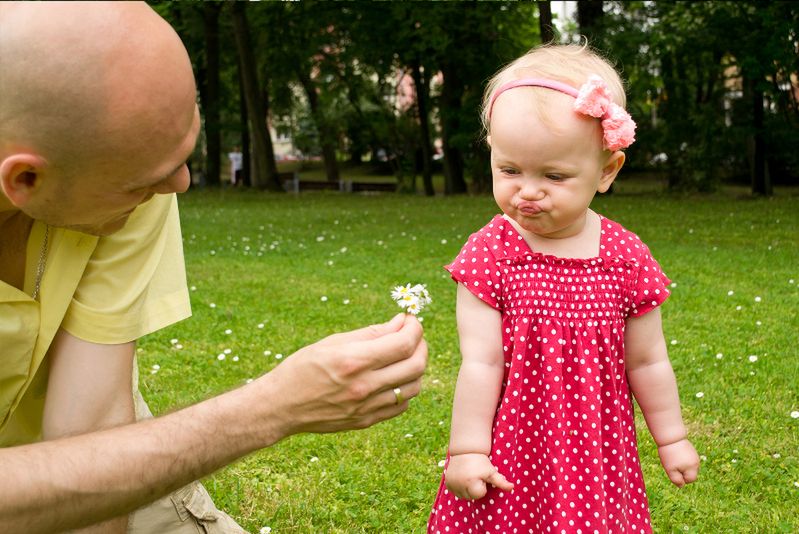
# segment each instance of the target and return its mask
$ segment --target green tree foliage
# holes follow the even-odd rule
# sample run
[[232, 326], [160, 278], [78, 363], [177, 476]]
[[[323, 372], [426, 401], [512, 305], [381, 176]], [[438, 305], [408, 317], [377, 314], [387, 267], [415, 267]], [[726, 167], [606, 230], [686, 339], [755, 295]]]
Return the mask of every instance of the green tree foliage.
[[614, 2], [604, 18], [603, 27], [596, 44], [617, 59], [629, 84], [630, 108], [639, 125], [639, 142], [630, 149], [631, 163], [643, 168], [660, 154], [666, 155], [665, 169], [671, 189], [709, 191], [715, 189], [723, 179], [750, 179], [754, 193], [771, 194], [771, 176], [784, 182], [796, 183], [799, 179], [799, 161], [795, 147], [799, 145], [799, 136], [796, 98], [798, 6], [792, 2], [748, 1], [735, 2]]
[[[498, 68], [540, 42], [539, 9], [547, 26], [546, 2], [437, 2], [335, 3], [307, 0], [300, 2], [247, 3], [247, 17], [255, 66], [260, 81], [258, 98], [267, 116], [254, 118], [290, 135], [304, 156], [322, 156], [329, 180], [338, 180], [338, 160], [346, 158], [356, 163], [380, 155], [405, 189], [415, 190], [416, 177], [421, 172], [425, 193], [432, 194], [432, 159], [434, 139], [441, 140], [446, 193], [490, 188], [488, 155], [477, 113], [486, 81]], [[749, 180], [755, 193], [770, 194], [772, 182], [799, 183], [799, 116], [797, 96], [799, 4], [785, 1], [743, 0], [737, 2], [619, 1], [580, 0], [578, 30], [591, 35], [591, 44], [615, 61], [628, 83], [629, 108], [638, 124], [637, 143], [628, 150], [628, 165], [641, 169], [663, 169], [672, 189], [710, 191], [727, 179]], [[212, 153], [241, 143], [239, 109], [242, 104], [230, 4], [160, 3], [155, 6], [180, 31], [195, 64], [205, 124], [205, 145]], [[397, 87], [403, 76], [412, 78], [417, 98], [414, 105], [401, 105]], [[218, 165], [210, 155], [206, 166], [210, 181], [214, 183]], [[216, 60], [212, 49], [214, 22], [218, 23], [219, 51]], [[209, 71], [216, 62], [219, 73], [218, 90]], [[557, 21], [569, 31], [576, 29], [575, 21]], [[219, 103], [213, 106], [215, 90]]]

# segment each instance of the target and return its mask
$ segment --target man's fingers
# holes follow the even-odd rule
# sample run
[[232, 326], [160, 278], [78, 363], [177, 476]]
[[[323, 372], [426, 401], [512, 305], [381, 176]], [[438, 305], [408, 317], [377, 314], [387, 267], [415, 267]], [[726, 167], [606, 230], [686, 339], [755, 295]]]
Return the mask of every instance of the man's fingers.
[[342, 343], [346, 343], [376, 339], [385, 335], [399, 331], [405, 321], [406, 314], [400, 312], [387, 322], [367, 326], [356, 330], [334, 334], [327, 337], [325, 340], [329, 342]]
[[[418, 349], [423, 337], [423, 329], [417, 319], [412, 316], [406, 316], [403, 323], [398, 331], [386, 333], [378, 337], [354, 341], [347, 347], [349, 351], [354, 357], [368, 360], [372, 369], [379, 369], [405, 359], [415, 353]], [[393, 321], [387, 324], [393, 324]]]
[[[428, 354], [427, 346], [426, 342], [422, 339], [411, 356], [400, 360], [392, 364], [370, 372], [370, 381], [376, 385], [378, 389], [385, 389], [390, 390], [403, 384], [415, 382], [423, 375], [427, 364]], [[415, 396], [415, 392], [413, 395], [405, 395], [405, 397]]]
[[503, 491], [512, 491], [514, 485], [506, 479], [506, 477], [501, 474], [497, 471], [495, 471], [485, 479], [486, 481], [499, 489]]

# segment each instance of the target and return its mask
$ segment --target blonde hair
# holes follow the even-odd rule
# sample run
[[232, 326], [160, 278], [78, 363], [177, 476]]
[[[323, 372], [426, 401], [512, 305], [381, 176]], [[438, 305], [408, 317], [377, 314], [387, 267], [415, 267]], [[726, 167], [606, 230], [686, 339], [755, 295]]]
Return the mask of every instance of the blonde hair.
[[[490, 107], [492, 96], [500, 86], [517, 79], [532, 77], [549, 79], [565, 83], [579, 89], [587, 80], [591, 74], [596, 74], [604, 80], [610, 91], [613, 102], [624, 108], [626, 104], [626, 97], [621, 77], [610, 63], [597, 52], [591, 49], [586, 42], [581, 45], [571, 44], [564, 45], [548, 44], [536, 47], [504, 67], [491, 78], [484, 92], [481, 110], [481, 121], [486, 134], [490, 134]], [[537, 98], [546, 101], [551, 90], [535, 91]], [[542, 110], [547, 108], [543, 105]]]

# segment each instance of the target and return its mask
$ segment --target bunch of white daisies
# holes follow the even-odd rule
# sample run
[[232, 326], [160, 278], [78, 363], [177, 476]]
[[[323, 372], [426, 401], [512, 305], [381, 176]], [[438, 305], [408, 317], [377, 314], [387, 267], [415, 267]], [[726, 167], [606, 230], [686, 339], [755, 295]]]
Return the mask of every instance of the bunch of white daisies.
[[417, 284], [412, 286], [410, 283], [404, 286], [396, 286], [391, 293], [392, 297], [398, 304], [402, 308], [409, 314], [418, 315], [426, 305], [430, 304], [432, 301], [425, 284]]

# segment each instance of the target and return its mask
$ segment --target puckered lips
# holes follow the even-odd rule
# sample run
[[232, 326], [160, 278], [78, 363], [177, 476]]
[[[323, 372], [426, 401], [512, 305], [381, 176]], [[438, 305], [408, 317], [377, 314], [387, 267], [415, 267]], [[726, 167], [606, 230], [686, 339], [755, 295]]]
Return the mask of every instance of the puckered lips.
[[520, 213], [526, 216], [534, 216], [542, 212], [543, 210], [541, 206], [538, 203], [530, 201], [524, 201], [517, 204], [517, 208]]

